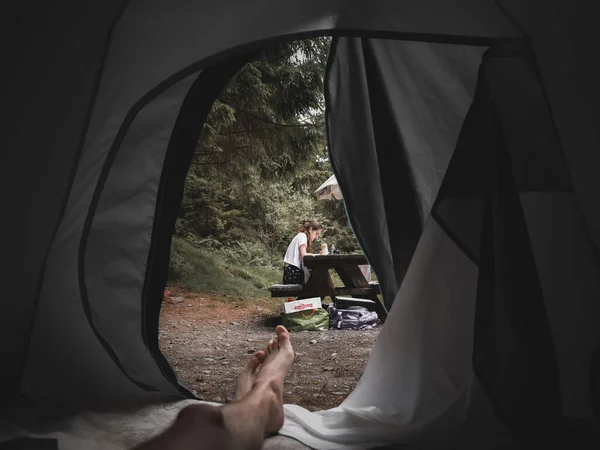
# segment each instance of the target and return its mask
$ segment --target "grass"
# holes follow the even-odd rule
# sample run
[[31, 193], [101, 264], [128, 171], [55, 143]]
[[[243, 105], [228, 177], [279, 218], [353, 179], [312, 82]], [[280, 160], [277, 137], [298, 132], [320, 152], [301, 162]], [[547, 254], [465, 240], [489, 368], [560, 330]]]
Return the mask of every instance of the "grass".
[[[220, 252], [212, 249], [200, 248], [175, 235], [172, 242], [171, 258], [169, 266], [169, 283], [178, 285], [191, 291], [226, 295], [237, 300], [252, 298], [269, 297], [268, 287], [282, 281], [282, 271], [256, 258], [251, 258], [242, 252]], [[335, 270], [329, 270], [335, 286], [343, 286], [342, 282]], [[246, 265], [238, 261], [249, 261]], [[376, 280], [374, 272], [371, 277]]]
[[282, 275], [281, 271], [269, 266], [251, 266], [229, 260], [210, 249], [197, 248], [185, 240], [175, 236], [172, 243], [171, 256], [169, 268], [169, 281], [196, 292], [205, 292], [221, 294], [242, 298], [249, 298], [264, 297], [268, 295], [267, 289], [270, 285], [280, 282]]

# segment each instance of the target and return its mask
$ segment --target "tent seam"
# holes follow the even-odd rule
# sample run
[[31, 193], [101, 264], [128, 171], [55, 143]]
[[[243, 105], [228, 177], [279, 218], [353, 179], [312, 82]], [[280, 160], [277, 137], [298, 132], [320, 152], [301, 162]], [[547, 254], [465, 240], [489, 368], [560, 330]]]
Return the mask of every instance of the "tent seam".
[[[178, 117], [175, 123], [165, 156], [157, 196], [151, 239], [150, 249], [147, 260], [144, 286], [142, 293], [142, 338], [153, 359], [166, 379], [177, 386], [184, 388], [179, 391], [189, 397], [195, 397], [178, 382], [175, 374], [157, 346], [149, 345], [148, 315], [147, 304], [151, 301], [152, 281], [161, 278], [157, 275], [152, 275], [152, 271], [161, 273], [160, 267], [164, 261], [157, 256], [157, 242], [167, 239], [169, 244], [166, 248], [167, 265], [169, 261], [169, 250], [173, 231], [172, 226], [162, 227], [160, 222], [164, 223], [168, 218], [164, 216], [170, 212], [164, 210], [164, 205], [179, 205], [181, 201], [179, 187], [174, 188], [169, 197], [165, 194], [166, 186], [172, 187], [167, 180], [171, 174], [172, 170], [189, 170], [190, 162], [193, 155], [194, 145], [189, 146], [191, 150], [187, 156], [184, 150], [186, 146], [180, 144], [190, 134], [187, 127], [182, 132], [181, 128], [188, 126], [187, 123], [180, 125], [184, 117], [189, 117], [189, 105], [194, 105], [194, 111], [202, 111], [206, 105], [206, 113], [197, 115], [205, 116], [199, 120], [193, 120], [194, 127], [195, 143], [203, 127], [207, 117], [218, 94], [222, 89], [221, 85], [216, 86], [215, 96], [210, 101], [202, 103], [201, 95], [207, 95], [207, 89], [198, 89], [198, 85], [203, 85], [205, 78], [214, 76], [210, 69], [223, 67], [219, 64], [201, 72], [188, 91], [182, 103]], [[233, 62], [236, 70], [232, 75], [239, 70], [241, 62], [230, 59], [227, 63]], [[176, 219], [179, 207], [170, 211]], [[249, 58], [241, 58], [244, 65]], [[158, 333], [158, 322], [154, 333]], [[162, 298], [157, 295], [157, 301]], [[199, 96], [201, 101], [197, 102]], [[174, 198], [179, 201], [172, 201]]]

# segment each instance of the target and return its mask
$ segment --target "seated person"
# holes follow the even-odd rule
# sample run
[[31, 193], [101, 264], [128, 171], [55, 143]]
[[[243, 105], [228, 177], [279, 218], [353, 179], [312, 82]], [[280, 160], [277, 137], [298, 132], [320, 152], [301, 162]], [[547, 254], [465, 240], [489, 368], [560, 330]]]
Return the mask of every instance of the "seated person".
[[276, 433], [283, 426], [284, 416], [282, 394], [284, 379], [292, 366], [294, 355], [289, 333], [283, 326], [279, 325], [276, 329], [277, 337], [269, 341], [264, 351], [257, 351], [250, 359], [246, 366], [239, 375], [234, 402], [219, 407], [201, 404], [190, 405], [181, 410], [175, 422], [168, 430], [147, 442], [135, 448], [135, 450], [197, 450], [201, 449], [230, 450], [260, 450], [266, 434]]
[[[283, 284], [304, 284], [305, 280], [303, 258], [307, 255], [313, 255], [312, 242], [318, 238], [323, 228], [321, 224], [315, 220], [310, 221], [304, 221], [302, 226], [287, 248], [284, 258], [285, 265], [283, 275]], [[323, 284], [320, 288], [327, 292], [332, 292], [334, 287], [332, 279], [329, 276], [323, 280]], [[305, 298], [301, 296], [297, 299]]]

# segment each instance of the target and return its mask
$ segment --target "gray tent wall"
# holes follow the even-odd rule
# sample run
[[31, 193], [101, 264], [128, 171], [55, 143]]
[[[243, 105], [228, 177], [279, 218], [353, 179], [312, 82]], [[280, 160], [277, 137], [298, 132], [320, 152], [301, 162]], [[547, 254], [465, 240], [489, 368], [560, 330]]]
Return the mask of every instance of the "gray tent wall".
[[[122, 1], [108, 1], [101, 4], [93, 2], [21, 2], [11, 32], [17, 47], [17, 62], [13, 92], [18, 93], [16, 114], [12, 116], [14, 123], [9, 129], [9, 137], [14, 133], [15, 141], [14, 152], [3, 151], [0, 180], [2, 203], [17, 220], [4, 221], [3, 247], [13, 260], [9, 265], [2, 265], [1, 284], [9, 289], [18, 286], [19, 300], [3, 302], [3, 312], [0, 318], [0, 353], [2, 357], [0, 376], [0, 393], [4, 402], [19, 395], [23, 366], [27, 356], [32, 326], [35, 319], [40, 287], [45, 269], [45, 256], [49, 249], [66, 203], [75, 167], [80, 153], [107, 52], [112, 27], [120, 16], [124, 5]], [[62, 314], [61, 292], [57, 292], [53, 305], [57, 314]], [[79, 339], [70, 331], [74, 340]]]
[[[145, 296], [159, 302], [159, 291], [144, 292], [150, 253], [159, 187], [167, 146], [184, 98], [205, 67], [275, 39], [327, 32], [362, 33], [413, 40], [489, 45], [499, 38], [529, 37], [558, 132], [577, 201], [572, 203], [574, 225], [564, 225], [564, 230], [575, 230], [600, 246], [600, 210], [595, 203], [600, 181], [594, 174], [599, 161], [598, 109], [600, 69], [589, 57], [598, 33], [591, 22], [593, 15], [587, 2], [400, 1], [220, 2], [208, 6], [189, 1], [103, 2], [101, 7], [82, 2], [44, 7], [43, 3], [25, 11], [18, 29], [26, 57], [19, 67], [23, 106], [16, 150], [3, 167], [27, 167], [44, 185], [26, 184], [18, 171], [3, 171], [0, 192], [6, 197], [17, 190], [29, 200], [26, 226], [20, 221], [11, 221], [5, 234], [11, 242], [28, 242], [27, 261], [4, 272], [5, 283], [25, 276], [19, 302], [8, 302], [0, 329], [5, 382], [2, 390], [15, 393], [17, 382], [27, 395], [67, 403], [92, 403], [155, 390], [166, 395], [183, 395], [148, 348], [144, 304]], [[587, 251], [585, 293], [590, 294], [589, 284], [598, 279], [597, 268], [589, 263], [593, 251]], [[566, 333], [562, 346], [554, 334], [556, 348], [566, 352], [589, 336], [574, 339]], [[384, 281], [390, 292], [398, 288], [406, 262], [402, 260], [391, 281]], [[558, 283], [554, 266], [547, 271], [557, 293], [574, 283]], [[31, 82], [43, 59], [46, 85]], [[384, 255], [373, 258], [373, 264], [385, 267]], [[576, 415], [586, 415], [579, 406], [572, 406]], [[423, 220], [425, 208], [414, 211]], [[57, 29], [48, 30], [47, 24], [57, 24]], [[580, 207], [584, 219], [575, 218]], [[342, 175], [342, 186], [351, 182]]]

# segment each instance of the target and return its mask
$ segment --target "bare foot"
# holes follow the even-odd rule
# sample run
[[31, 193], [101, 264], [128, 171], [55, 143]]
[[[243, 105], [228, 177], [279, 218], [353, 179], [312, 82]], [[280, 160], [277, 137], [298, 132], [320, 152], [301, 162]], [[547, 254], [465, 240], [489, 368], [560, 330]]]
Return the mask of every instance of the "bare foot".
[[235, 403], [241, 401], [251, 390], [256, 380], [261, 365], [267, 356], [265, 351], [257, 351], [252, 356], [245, 367], [241, 371], [238, 378], [234, 399]]
[[274, 395], [274, 400], [269, 409], [269, 418], [266, 430], [269, 433], [276, 433], [283, 425], [284, 416], [282, 395], [284, 379], [290, 371], [294, 358], [294, 352], [291, 344], [289, 332], [282, 325], [276, 327], [277, 337], [269, 342], [265, 351], [266, 357], [256, 378], [255, 385], [257, 389], [261, 389], [265, 388], [271, 390]]

